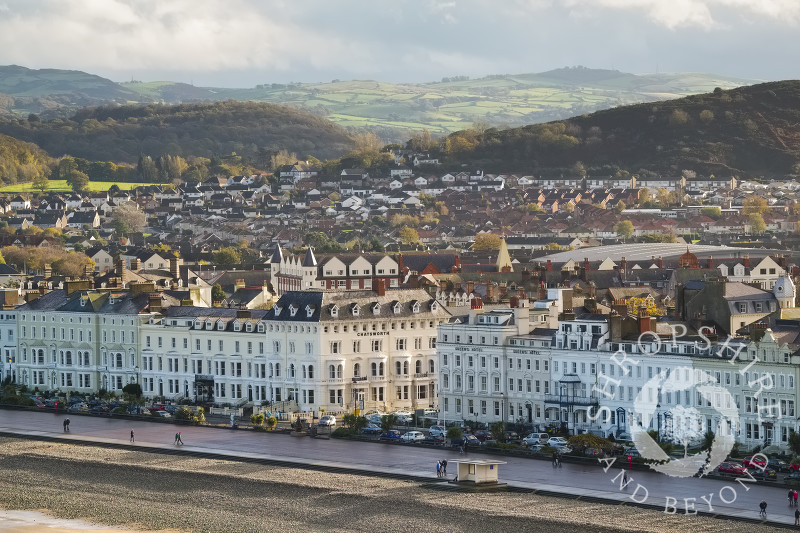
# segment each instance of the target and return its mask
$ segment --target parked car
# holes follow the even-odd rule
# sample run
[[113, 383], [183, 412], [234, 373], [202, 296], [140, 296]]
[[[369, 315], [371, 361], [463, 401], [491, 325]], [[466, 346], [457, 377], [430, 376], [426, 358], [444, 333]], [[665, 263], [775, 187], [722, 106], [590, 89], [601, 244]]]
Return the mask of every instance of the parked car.
[[166, 411], [161, 410], [163, 411], [154, 411], [157, 415], [163, 418], [171, 418], [172, 416], [171, 414]]
[[783, 460], [777, 459], [769, 459], [767, 464], [768, 468], [773, 469], [778, 472], [789, 472], [792, 470], [789, 464]]
[[520, 437], [518, 433], [514, 431], [506, 431], [506, 442], [509, 443], [515, 443], [519, 441]]
[[752, 470], [751, 474], [754, 478], [760, 481], [773, 481], [777, 480], [777, 473], [774, 469], [767, 468], [763, 470], [759, 469]]
[[402, 437], [401, 433], [397, 430], [391, 430], [385, 433], [381, 433], [379, 437], [380, 440], [391, 441], [399, 441]]
[[398, 410], [391, 413], [399, 418], [402, 416], [403, 417], [409, 418], [413, 417], [413, 413], [411, 411], [405, 410]]
[[476, 430], [473, 434], [478, 440], [482, 442], [486, 440], [493, 440], [494, 438], [491, 432], [487, 430]]
[[424, 441], [425, 436], [422, 432], [418, 431], [409, 431], [402, 435], [401, 440], [407, 443], [415, 443]]
[[545, 443], [549, 440], [550, 436], [546, 433], [531, 433], [523, 439], [523, 443], [527, 446], [531, 446], [537, 444], [541, 444]]
[[746, 467], [753, 468], [762, 469], [766, 466], [767, 462], [763, 457], [759, 456], [747, 456], [742, 461], [742, 465]]
[[442, 445], [446, 442], [444, 436], [432, 435], [428, 434], [430, 435], [426, 436], [422, 442], [423, 444], [436, 445]]
[[425, 409], [423, 414], [424, 418], [431, 419], [437, 419], [439, 415], [438, 411], [437, 411], [433, 409]]
[[381, 427], [373, 424], [369, 424], [361, 430], [362, 435], [375, 436], [379, 436], [382, 432]]
[[480, 445], [480, 441], [472, 434], [464, 434], [461, 438], [452, 440], [452, 447], [459, 447], [463, 445], [467, 447], [476, 447]]
[[552, 447], [557, 448], [567, 446], [567, 440], [563, 437], [551, 437], [546, 441], [546, 445]]
[[728, 462], [723, 462], [718, 466], [717, 470], [719, 474], [746, 475], [748, 472], [747, 468], [742, 465], [738, 463]]
[[796, 483], [800, 482], [800, 472], [793, 472], [789, 474], [788, 474], [783, 477], [784, 482], [795, 483]]
[[331, 415], [325, 415], [320, 418], [318, 422], [318, 426], [320, 426], [331, 427], [336, 425], [336, 420], [335, 416]]
[[446, 430], [443, 426], [435, 425], [436, 426], [431, 426], [429, 429], [429, 435], [436, 437], [445, 437], [446, 435]]

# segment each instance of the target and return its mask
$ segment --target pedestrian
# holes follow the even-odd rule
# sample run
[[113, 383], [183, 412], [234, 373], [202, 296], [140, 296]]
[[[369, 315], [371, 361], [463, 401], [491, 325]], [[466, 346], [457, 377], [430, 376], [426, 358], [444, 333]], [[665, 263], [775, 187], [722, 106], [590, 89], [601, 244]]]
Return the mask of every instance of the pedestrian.
[[445, 459], [441, 460], [442, 469], [442, 473], [445, 477], [447, 474], [446, 469], [447, 465], [447, 461], [448, 460]]
[[179, 445], [183, 445], [184, 444], [182, 440], [181, 434], [179, 431], [177, 434], [177, 442]]
[[174, 444], [177, 445], [181, 442], [181, 437], [179, 432], [176, 432], [174, 440]]
[[767, 502], [764, 500], [762, 500], [759, 505], [760, 509], [759, 515], [764, 517], [765, 519], [766, 517]]
[[436, 465], [436, 469], [437, 477], [441, 477], [441, 462], [439, 461], [437, 461]]
[[459, 450], [461, 455], [465, 454], [464, 453], [464, 446], [463, 441], [460, 445]]
[[798, 505], [798, 497], [799, 495], [797, 490], [795, 489], [793, 493], [794, 506], [797, 507]]
[[800, 525], [800, 509], [796, 509], [795, 512], [795, 520], [794, 525]]
[[791, 489], [789, 489], [788, 494], [788, 500], [789, 506], [792, 506], [793, 504], [793, 495], [794, 491]]
[[70, 424], [70, 420], [71, 419], [67, 418], [63, 421], [63, 424], [64, 432], [69, 432], [70, 430], [69, 426]]
[[130, 435], [130, 442], [135, 442], [134, 434], [134, 430], [132, 429], [131, 428]]
[[627, 471], [624, 471], [623, 474], [623, 486], [626, 487], [627, 487], [628, 481]]

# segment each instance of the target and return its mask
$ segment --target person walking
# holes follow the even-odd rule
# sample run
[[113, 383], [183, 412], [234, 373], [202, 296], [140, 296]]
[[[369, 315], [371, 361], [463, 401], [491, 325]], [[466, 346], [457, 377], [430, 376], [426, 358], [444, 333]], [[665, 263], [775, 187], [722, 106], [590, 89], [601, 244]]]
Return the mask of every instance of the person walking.
[[135, 442], [134, 431], [135, 430], [131, 429], [130, 434], [130, 442]]
[[794, 491], [791, 489], [789, 489], [788, 494], [788, 502], [789, 506], [792, 506], [793, 504], [793, 497]]
[[179, 445], [183, 445], [184, 444], [182, 440], [181, 434], [179, 431], [177, 434], [177, 442]]
[[798, 497], [799, 495], [797, 490], [795, 489], [793, 493], [794, 507], [798, 507]]
[[800, 525], [800, 509], [796, 509], [794, 515], [795, 513], [795, 520], [794, 525]]
[[766, 518], [767, 501], [763, 500], [762, 500], [759, 505], [760, 509], [759, 515], [765, 518]]
[[441, 462], [439, 461], [437, 461], [436, 465], [436, 469], [437, 477], [441, 477]]
[[69, 418], [65, 418], [63, 422], [63, 426], [64, 432], [69, 432], [70, 430], [69, 426], [70, 424], [70, 420]]
[[445, 476], [447, 475], [446, 469], [447, 465], [447, 461], [448, 460], [445, 459], [441, 460], [442, 470], [442, 475]]

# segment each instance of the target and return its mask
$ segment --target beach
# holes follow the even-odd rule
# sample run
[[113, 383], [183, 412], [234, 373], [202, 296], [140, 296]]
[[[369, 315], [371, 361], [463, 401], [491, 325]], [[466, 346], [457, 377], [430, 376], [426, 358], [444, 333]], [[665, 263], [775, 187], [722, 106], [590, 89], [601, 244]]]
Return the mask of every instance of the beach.
[[[669, 516], [657, 511], [621, 505], [608, 505], [533, 494], [496, 492], [475, 493], [445, 490], [430, 484], [377, 477], [258, 465], [249, 463], [157, 454], [120, 449], [19, 439], [0, 439], [0, 508], [10, 511], [36, 511], [59, 520], [81, 520], [115, 532], [121, 528], [143, 531], [178, 532], [240, 532], [300, 530], [314, 532], [360, 532], [421, 530], [427, 532], [479, 531], [483, 533], [541, 530], [553, 532], [595, 531], [600, 532], [681, 532], [754, 532], [779, 531], [770, 526], [702, 517]], [[0, 533], [56, 533], [86, 530], [69, 522], [54, 522], [53, 527], [16, 521]]]

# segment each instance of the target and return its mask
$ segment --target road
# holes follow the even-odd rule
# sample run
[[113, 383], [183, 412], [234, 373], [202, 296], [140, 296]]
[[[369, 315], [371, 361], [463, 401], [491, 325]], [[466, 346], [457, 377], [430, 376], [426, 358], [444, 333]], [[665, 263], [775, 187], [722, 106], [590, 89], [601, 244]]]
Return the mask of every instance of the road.
[[[62, 430], [63, 414], [7, 410], [0, 410], [0, 432], [63, 437], [79, 440], [98, 440], [124, 444], [129, 442], [130, 430], [134, 429], [136, 445], [152, 447], [172, 447], [176, 430], [181, 432], [185, 451], [201, 451], [291, 461], [303, 464], [319, 464], [435, 477], [435, 463], [444, 457], [449, 461], [462, 459], [456, 450], [331, 439], [298, 438], [284, 434], [228, 430], [208, 427], [71, 415], [71, 432], [66, 434]], [[501, 459], [508, 462], [499, 469], [500, 480], [510, 485], [551, 491], [586, 497], [598, 497], [626, 502], [633, 500], [665, 508], [670, 498], [677, 502], [677, 513], [684, 513], [687, 506], [699, 511], [753, 518], [757, 516], [758, 504], [762, 499], [767, 501], [770, 521], [794, 523], [794, 510], [786, 505], [786, 489], [711, 479], [687, 478], [671, 478], [652, 471], [634, 471], [629, 474], [629, 488], [620, 490], [614, 478], [619, 472], [619, 463], [604, 473], [602, 464], [584, 465], [564, 463], [561, 469], [554, 469], [549, 461], [515, 457], [501, 457], [470, 452], [467, 457]]]

